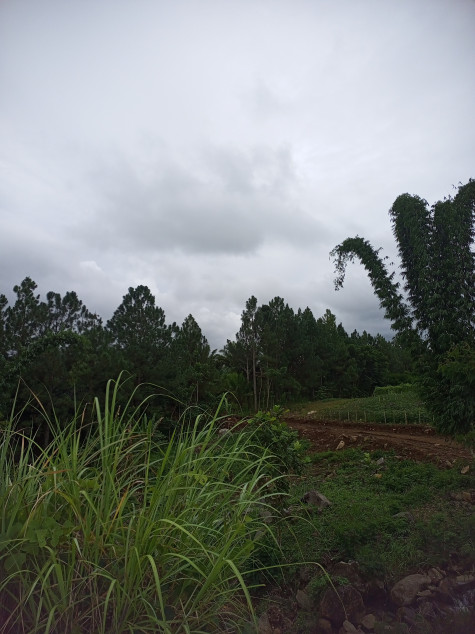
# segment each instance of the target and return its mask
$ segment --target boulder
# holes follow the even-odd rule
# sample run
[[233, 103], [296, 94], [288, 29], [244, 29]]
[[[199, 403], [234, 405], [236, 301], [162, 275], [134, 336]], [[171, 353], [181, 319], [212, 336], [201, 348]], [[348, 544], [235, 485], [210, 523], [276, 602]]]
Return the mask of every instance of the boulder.
[[427, 587], [431, 582], [430, 577], [420, 574], [413, 574], [402, 579], [395, 584], [391, 590], [390, 596], [393, 603], [398, 606], [409, 606], [414, 602], [419, 592]]

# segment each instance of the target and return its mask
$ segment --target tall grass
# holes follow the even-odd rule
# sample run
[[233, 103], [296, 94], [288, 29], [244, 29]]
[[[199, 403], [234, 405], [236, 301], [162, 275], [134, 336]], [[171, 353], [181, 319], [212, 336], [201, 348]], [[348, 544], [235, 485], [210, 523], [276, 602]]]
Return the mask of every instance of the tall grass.
[[267, 477], [272, 458], [256, 446], [250, 433], [217, 434], [218, 412], [207, 419], [200, 415], [186, 424], [182, 420], [170, 441], [161, 436], [143, 412], [144, 403], [136, 409], [130, 403], [120, 411], [116, 404], [121, 381], [109, 381], [103, 403], [95, 399], [93, 422], [86, 424], [80, 411], [66, 427], [51, 419], [51, 441], [45, 449], [16, 429], [13, 420], [2, 431], [0, 455], [0, 632], [61, 633], [222, 632], [254, 617], [245, 575], [251, 556], [262, 535], [270, 531], [263, 508], [272, 510], [273, 495], [269, 490]]

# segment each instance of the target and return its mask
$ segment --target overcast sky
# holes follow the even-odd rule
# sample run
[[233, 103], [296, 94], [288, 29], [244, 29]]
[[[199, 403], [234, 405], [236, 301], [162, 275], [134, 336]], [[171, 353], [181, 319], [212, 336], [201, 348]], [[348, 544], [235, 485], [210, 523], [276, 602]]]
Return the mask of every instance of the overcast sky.
[[220, 348], [235, 335], [246, 300], [254, 294], [261, 305], [279, 294], [296, 310], [309, 306], [317, 318], [329, 307], [348, 330], [390, 333], [361, 265], [351, 266], [343, 291], [335, 292], [329, 251], [346, 237], [360, 234], [393, 258], [395, 250], [387, 211], [400, 193], [418, 194], [432, 203], [453, 191], [453, 185], [475, 176], [475, 0], [0, 0], [0, 291], [12, 299], [12, 287], [30, 275], [38, 284], [38, 292], [74, 290], [90, 309], [109, 319], [130, 286], [148, 285], [171, 323], [193, 314], [213, 347]]

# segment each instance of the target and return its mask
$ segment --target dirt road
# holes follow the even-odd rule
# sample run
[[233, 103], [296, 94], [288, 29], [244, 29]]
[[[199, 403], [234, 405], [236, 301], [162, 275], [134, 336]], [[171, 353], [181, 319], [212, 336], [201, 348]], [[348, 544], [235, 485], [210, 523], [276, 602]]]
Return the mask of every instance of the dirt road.
[[310, 418], [299, 418], [287, 417], [286, 422], [311, 442], [314, 451], [335, 450], [340, 443], [344, 442], [346, 447], [359, 447], [371, 451], [377, 449], [394, 450], [397, 455], [417, 460], [434, 462], [440, 466], [450, 466], [457, 460], [469, 465], [473, 459], [469, 450], [453, 440], [437, 434], [432, 428], [418, 425], [388, 425], [363, 423], [315, 421]]

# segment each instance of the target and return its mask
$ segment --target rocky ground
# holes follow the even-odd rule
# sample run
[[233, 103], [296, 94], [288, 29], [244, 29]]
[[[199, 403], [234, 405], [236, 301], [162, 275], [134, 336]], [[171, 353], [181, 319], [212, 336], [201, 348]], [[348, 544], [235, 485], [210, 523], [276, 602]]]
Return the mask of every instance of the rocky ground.
[[[356, 562], [329, 562], [326, 569], [332, 579], [347, 579], [345, 584], [327, 588], [324, 593], [315, 593], [314, 577], [322, 572], [302, 567], [296, 583], [292, 588], [274, 588], [266, 598], [266, 609], [260, 612], [258, 634], [444, 634], [475, 634], [475, 570], [466, 566], [454, 553], [454, 559], [441, 568], [427, 567], [389, 584], [379, 579], [363, 579]], [[393, 450], [402, 457], [435, 462], [439, 467], [450, 466], [458, 459], [471, 466], [473, 459], [471, 453], [461, 445], [438, 435], [431, 428], [412, 425], [374, 425], [362, 423], [342, 423], [315, 421], [308, 418], [290, 418], [286, 421], [312, 443], [312, 451], [334, 450], [338, 448], [357, 446], [371, 451], [375, 449]], [[474, 491], [466, 491], [456, 494], [461, 498], [454, 501], [471, 507], [475, 502]]]

